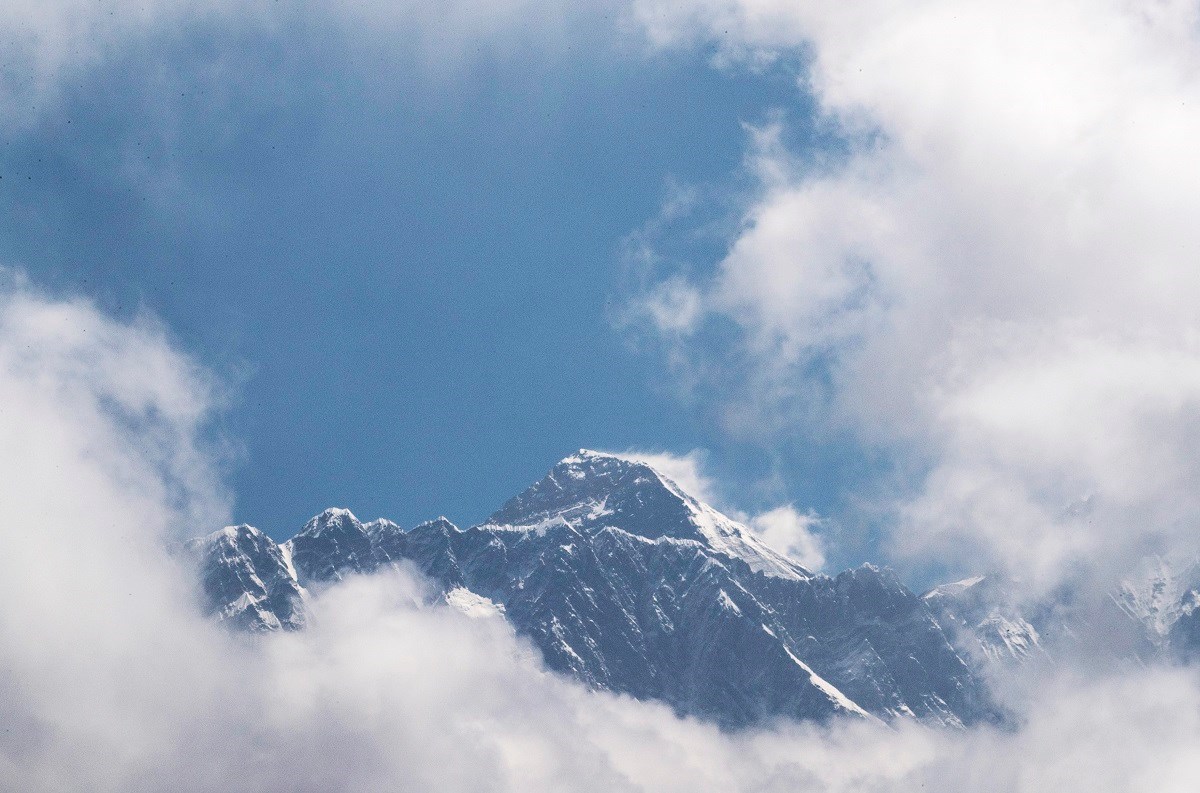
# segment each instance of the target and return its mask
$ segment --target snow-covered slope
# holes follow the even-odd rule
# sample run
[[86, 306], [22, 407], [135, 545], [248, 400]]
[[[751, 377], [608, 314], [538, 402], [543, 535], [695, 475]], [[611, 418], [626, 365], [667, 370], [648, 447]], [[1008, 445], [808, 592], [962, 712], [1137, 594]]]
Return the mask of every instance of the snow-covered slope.
[[1184, 559], [1169, 559], [1159, 555], [1144, 559], [1138, 570], [1121, 584], [1119, 591], [1114, 596], [1114, 600], [1125, 613], [1145, 627], [1148, 640], [1160, 651], [1188, 660], [1200, 657], [1200, 560], [1192, 558]]
[[1017, 600], [1015, 583], [998, 576], [976, 576], [939, 586], [925, 594], [923, 598], [957, 646], [992, 663], [1023, 662], [1046, 655], [1040, 633]]
[[[927, 602], [905, 588], [891, 572], [868, 565], [831, 577], [809, 571], [763, 544], [750, 530], [695, 499], [650, 465], [618, 456], [583, 451], [568, 458], [478, 526], [461, 530], [443, 517], [406, 531], [388, 521], [362, 523], [346, 510], [326, 510], [272, 555], [240, 558], [233, 567], [289, 569], [298, 592], [397, 563], [413, 564], [432, 580], [450, 605], [473, 616], [501, 615], [541, 650], [547, 666], [596, 687], [667, 702], [679, 712], [711, 719], [725, 726], [742, 726], [777, 718], [824, 720], [838, 714], [887, 719], [907, 717], [954, 725], [998, 718], [981, 682], [949, 642]], [[213, 601], [215, 613], [245, 578], [234, 576]], [[230, 564], [204, 570], [206, 578], [221, 578]], [[279, 620], [279, 627], [296, 627], [296, 620]]]

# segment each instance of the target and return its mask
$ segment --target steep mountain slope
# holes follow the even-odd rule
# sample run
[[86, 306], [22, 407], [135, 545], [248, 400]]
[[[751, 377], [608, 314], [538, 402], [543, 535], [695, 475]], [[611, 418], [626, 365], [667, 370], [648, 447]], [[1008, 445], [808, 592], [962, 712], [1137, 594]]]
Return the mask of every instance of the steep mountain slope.
[[[326, 510], [278, 550], [278, 559], [291, 560], [296, 588], [323, 586], [348, 574], [371, 572], [389, 564], [412, 563], [453, 601], [491, 604], [540, 649], [549, 668], [574, 676], [592, 686], [667, 702], [679, 712], [708, 718], [726, 726], [741, 726], [776, 718], [824, 720], [839, 713], [887, 719], [911, 716], [930, 722], [956, 725], [998, 718], [983, 686], [948, 641], [927, 602], [906, 589], [890, 572], [869, 565], [831, 577], [812, 573], [766, 546], [750, 530], [693, 498], [651, 466], [618, 456], [582, 451], [557, 464], [546, 477], [504, 505], [480, 526], [461, 530], [443, 518], [404, 531], [386, 520], [363, 524], [346, 510]], [[240, 580], [210, 587], [214, 613], [221, 613]], [[206, 577], [221, 578], [222, 570], [206, 571]], [[278, 627], [298, 626], [281, 618]]]
[[194, 558], [202, 574], [201, 585], [211, 613], [219, 619], [243, 629], [257, 632], [282, 629], [296, 630], [305, 626], [304, 593], [285, 549], [256, 528], [244, 524], [226, 528], [186, 544], [186, 552]]
[[[997, 576], [978, 576], [938, 586], [924, 595], [923, 599], [957, 646], [992, 663], [1024, 662], [1046, 655], [1041, 633], [1026, 615], [1025, 610], [1017, 601], [1012, 582]], [[1039, 613], [1034, 619], [1045, 626], [1047, 616]]]
[[1147, 642], [1160, 652], [1182, 660], [1194, 660], [1200, 656], [1200, 559], [1171, 559], [1155, 556], [1145, 559], [1134, 575], [1124, 581], [1113, 600], [1131, 618], [1143, 626]]

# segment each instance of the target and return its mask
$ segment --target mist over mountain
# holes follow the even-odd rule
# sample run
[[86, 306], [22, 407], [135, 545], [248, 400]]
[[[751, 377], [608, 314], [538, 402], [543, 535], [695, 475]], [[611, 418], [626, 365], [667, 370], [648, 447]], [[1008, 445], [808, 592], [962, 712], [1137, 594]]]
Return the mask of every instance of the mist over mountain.
[[1004, 574], [980, 575], [936, 587], [922, 596], [955, 643], [983, 665], [1018, 666], [1029, 663], [1054, 663], [1055, 659], [1089, 657], [1096, 663], [1119, 669], [1122, 664], [1186, 663], [1195, 660], [1200, 643], [1200, 564], [1194, 559], [1179, 555], [1149, 557], [1130, 561], [1128, 574], [1107, 590], [1077, 590], [1065, 585], [1048, 594], [1031, 597], [1022, 582]]

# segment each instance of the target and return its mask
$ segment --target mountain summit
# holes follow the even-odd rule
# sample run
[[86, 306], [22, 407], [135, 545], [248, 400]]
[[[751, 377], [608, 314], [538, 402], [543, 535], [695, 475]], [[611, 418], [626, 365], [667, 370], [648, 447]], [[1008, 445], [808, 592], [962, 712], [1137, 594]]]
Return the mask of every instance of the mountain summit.
[[[951, 645], [926, 602], [903, 586], [892, 572], [868, 565], [832, 577], [811, 572], [767, 546], [747, 528], [696, 499], [648, 463], [623, 456], [583, 450], [557, 463], [545, 477], [501, 507], [482, 524], [463, 530], [442, 517], [406, 531], [390, 521], [361, 522], [347, 510], [328, 510], [309, 521], [295, 537], [278, 547], [258, 531], [242, 556], [221, 532], [193, 542], [211, 612], [239, 627], [257, 630], [302, 629], [304, 613], [275, 614], [273, 603], [290, 609], [313, 588], [400, 563], [416, 565], [452, 606], [500, 615], [540, 650], [547, 666], [595, 688], [666, 702], [677, 711], [736, 728], [781, 718], [823, 721], [839, 714], [872, 719], [914, 718], [931, 723], [959, 725], [1000, 718], [981, 681]], [[282, 597], [257, 584], [270, 580]]]
[[542, 530], [555, 525], [569, 526], [585, 532], [598, 527], [616, 526], [629, 533], [653, 541], [672, 539], [697, 542], [716, 552], [741, 559], [757, 572], [786, 579], [808, 579], [812, 573], [764, 544], [748, 527], [736, 522], [685, 492], [681, 486], [647, 463], [631, 457], [583, 449], [559, 462], [544, 478], [506, 503], [485, 522], [484, 527]]

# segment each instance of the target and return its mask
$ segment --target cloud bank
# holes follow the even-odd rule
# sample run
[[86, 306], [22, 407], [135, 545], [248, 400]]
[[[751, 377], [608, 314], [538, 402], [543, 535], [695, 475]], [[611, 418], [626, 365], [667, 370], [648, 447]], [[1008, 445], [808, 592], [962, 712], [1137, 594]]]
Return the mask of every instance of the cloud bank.
[[[637, 301], [645, 323], [658, 329], [675, 361], [728, 397], [729, 426], [766, 437], [850, 429], [865, 447], [888, 450], [911, 481], [888, 510], [892, 551], [902, 557], [951, 554], [966, 568], [1007, 567], [1048, 585], [1081, 565], [1107, 570], [1149, 551], [1195, 545], [1200, 477], [1194, 452], [1200, 429], [1200, 348], [1195, 306], [1200, 303], [1198, 160], [1190, 142], [1200, 136], [1200, 43], [1194, 2], [950, 2], [823, 4], [766, 0], [641, 0], [637, 5], [649, 35], [663, 46], [716, 46], [725, 65], [799, 56], [809, 64], [803, 88], [816, 100], [823, 124], [844, 140], [845, 153], [816, 155], [788, 149], [783, 121], [754, 129], [746, 166], [759, 185], [726, 252], [711, 273], [663, 272]], [[712, 327], [734, 327], [733, 339], [713, 342]]]
[[221, 395], [211, 378], [151, 321], [115, 322], [82, 300], [50, 299], [18, 281], [8, 283], [0, 294], [0, 499], [4, 506], [0, 564], [0, 778], [6, 788], [25, 790], [193, 790], [760, 791], [1041, 790], [1187, 790], [1200, 770], [1193, 748], [1200, 739], [1200, 690], [1191, 671], [1153, 670], [1120, 678], [1061, 680], [1040, 689], [1021, 731], [940, 732], [908, 724], [893, 730], [861, 722], [818, 728], [786, 724], [732, 735], [673, 715], [661, 706], [590, 691], [543, 671], [534, 651], [515, 638], [503, 619], [471, 619], [447, 607], [424, 607], [422, 583], [403, 570], [348, 581], [315, 597], [310, 631], [257, 638], [230, 634], [198, 616], [193, 580], [168, 551], [173, 541], [228, 513], [228, 497], [220, 485], [222, 460], [206, 429]]

